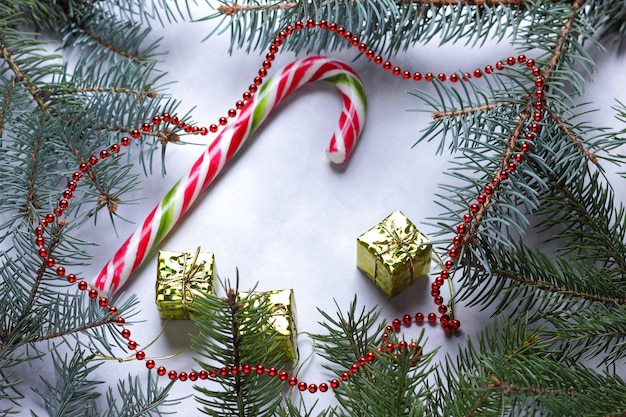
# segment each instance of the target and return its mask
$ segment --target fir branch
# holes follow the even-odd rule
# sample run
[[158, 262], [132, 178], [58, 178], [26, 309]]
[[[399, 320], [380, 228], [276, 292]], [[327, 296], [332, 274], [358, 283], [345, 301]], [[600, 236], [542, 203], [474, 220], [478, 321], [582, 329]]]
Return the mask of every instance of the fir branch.
[[19, 83], [23, 84], [32, 97], [39, 109], [44, 113], [49, 114], [50, 110], [40, 95], [40, 91], [32, 80], [27, 75], [24, 68], [23, 70], [18, 61], [14, 58], [5, 41], [5, 36], [0, 36], [0, 56], [7, 64], [14, 74], [14, 79]]
[[116, 46], [112, 43], [105, 40], [101, 37], [94, 34], [89, 28], [85, 27], [79, 27], [89, 38], [93, 39], [96, 43], [101, 45], [111, 51], [121, 56], [141, 65], [147, 65], [149, 61], [145, 59], [127, 52]]

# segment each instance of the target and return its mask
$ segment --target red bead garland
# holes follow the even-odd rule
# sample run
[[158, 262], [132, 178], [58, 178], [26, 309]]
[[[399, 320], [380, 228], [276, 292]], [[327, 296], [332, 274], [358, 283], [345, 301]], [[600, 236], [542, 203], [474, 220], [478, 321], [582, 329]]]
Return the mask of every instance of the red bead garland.
[[[208, 128], [189, 125], [166, 112], [153, 116], [150, 122], [143, 123], [140, 129], [131, 129], [130, 136], [123, 136], [120, 141], [99, 152], [98, 156], [93, 155], [79, 165], [78, 170], [72, 174], [54, 212], [45, 215], [34, 229], [34, 240], [38, 255], [43, 258], [46, 266], [55, 269], [57, 275], [66, 277], [67, 283], [76, 284], [79, 291], [85, 291], [90, 299], [97, 299], [100, 307], [107, 308], [114, 321], [120, 328], [120, 335], [127, 340], [127, 347], [134, 355], [137, 360], [144, 361], [147, 369], [155, 369], [158, 376], [168, 376], [169, 380], [190, 381], [223, 378], [240, 373], [247, 374], [253, 373], [276, 377], [303, 392], [327, 392], [329, 388], [336, 389], [362, 368], [377, 359], [377, 355], [393, 355], [397, 357], [398, 352], [412, 352], [413, 357], [412, 364], [417, 364], [421, 355], [421, 347], [414, 342], [409, 344], [403, 340], [393, 343], [388, 341], [390, 334], [401, 331], [402, 326], [421, 325], [426, 321], [431, 324], [439, 323], [446, 334], [460, 329], [460, 321], [452, 317], [440, 293], [441, 286], [451, 277], [452, 271], [470, 240], [472, 232], [472, 221], [477, 219], [490, 203], [499, 187], [517, 168], [531, 148], [541, 128], [540, 122], [543, 118], [545, 80], [542, 76], [542, 72], [533, 59], [528, 59], [523, 55], [512, 57], [462, 75], [440, 73], [436, 75], [430, 72], [423, 74], [401, 69], [377, 54], [350, 32], [333, 22], [309, 20], [298, 21], [280, 31], [268, 49], [268, 53], [252, 83], [226, 115], [219, 118], [217, 124], [211, 124]], [[117, 315], [118, 309], [110, 304], [108, 298], [99, 296], [98, 291], [72, 273], [67, 274], [65, 267], [56, 265], [56, 261], [45, 246], [44, 230], [63, 215], [63, 210], [67, 209], [79, 182], [85, 174], [100, 161], [120, 152], [122, 148], [130, 145], [133, 139], [139, 139], [143, 133], [150, 133], [153, 127], [165, 122], [188, 133], [206, 136], [209, 132], [216, 133], [220, 126], [226, 126], [229, 118], [235, 118], [246, 102], [252, 99], [266, 76], [284, 40], [294, 32], [316, 27], [329, 31], [349, 42], [376, 65], [381, 65], [382, 69], [406, 80], [421, 81], [432, 81], [436, 78], [442, 82], [448, 81], [454, 83], [480, 77], [514, 65], [525, 65], [533, 73], [535, 87], [532, 118], [533, 122], [528, 127], [528, 131], [518, 145], [518, 151], [496, 172], [491, 181], [468, 207], [469, 212], [464, 214], [448, 251], [449, 258], [443, 263], [444, 267], [431, 285], [431, 295], [439, 313], [405, 315], [400, 319], [393, 319], [381, 336], [382, 345], [373, 352], [368, 352], [341, 374], [340, 378], [318, 384], [304, 382], [273, 366], [268, 368], [261, 364], [246, 364], [225, 368], [185, 372], [169, 371], [163, 366], [156, 367], [154, 359], [147, 359], [144, 350], [138, 350], [138, 343], [131, 339], [131, 331], [124, 326], [126, 322], [124, 317]]]

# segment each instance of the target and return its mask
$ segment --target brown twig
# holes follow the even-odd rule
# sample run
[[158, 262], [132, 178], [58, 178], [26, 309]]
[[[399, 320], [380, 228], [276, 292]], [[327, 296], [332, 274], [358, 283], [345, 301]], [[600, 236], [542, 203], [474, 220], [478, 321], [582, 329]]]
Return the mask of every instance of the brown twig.
[[501, 277], [507, 279], [538, 288], [542, 290], [552, 292], [570, 295], [579, 298], [591, 301], [614, 303], [621, 305], [626, 305], [626, 298], [612, 297], [605, 297], [568, 289], [564, 287], [560, 287], [549, 283], [532, 279], [510, 272], [498, 269], [491, 269], [492, 273]]
[[102, 38], [94, 34], [92, 31], [85, 27], [82, 27], [83, 31], [91, 38], [101, 45], [112, 51], [117, 54], [129, 59], [142, 65], [146, 65], [147, 61], [144, 59], [124, 51], [112, 44], [103, 40]]
[[514, 104], [513, 102], [508, 101], [506, 102], [501, 102], [479, 106], [466, 108], [459, 110], [455, 110], [444, 112], [433, 112], [432, 117], [434, 119], [445, 117], [452, 117], [461, 116], [478, 112], [492, 110], [492, 109], [509, 105]]
[[492, 376], [493, 383], [489, 384], [488, 387], [489, 388], [501, 391], [503, 395], [507, 396], [513, 393], [522, 393], [535, 396], [537, 395], [548, 396], [565, 396], [574, 397], [574, 393], [570, 391], [565, 391], [563, 392], [555, 390], [549, 389], [531, 387], [525, 388], [510, 384], [506, 384], [499, 380], [496, 376]]
[[140, 101], [142, 97], [155, 98], [159, 95], [156, 90], [150, 88], [146, 89], [136, 89], [113, 87], [109, 88], [99, 87], [91, 87], [89, 88], [72, 88], [43, 92], [42, 93], [45, 97], [49, 97], [55, 95], [80, 94], [81, 93], [114, 93], [119, 94], [140, 95]]
[[39, 91], [35, 85], [27, 76], [15, 60], [6, 46], [2, 41], [2, 37], [0, 37], [0, 55], [8, 65], [15, 76], [15, 82], [22, 83], [33, 98], [40, 110], [45, 113], [50, 113], [48, 108], [41, 96]]
[[558, 124], [561, 129], [566, 135], [593, 164], [598, 164], [598, 160], [594, 153], [590, 152], [577, 137], [565, 124], [552, 109], [546, 109], [553, 120]]

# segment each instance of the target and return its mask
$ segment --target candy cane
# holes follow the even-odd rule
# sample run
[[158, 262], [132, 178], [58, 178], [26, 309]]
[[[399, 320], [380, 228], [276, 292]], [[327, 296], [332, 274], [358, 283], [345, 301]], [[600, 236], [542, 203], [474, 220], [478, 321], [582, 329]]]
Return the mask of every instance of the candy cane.
[[321, 80], [332, 82], [343, 96], [343, 106], [338, 126], [334, 132], [327, 150], [327, 158], [334, 163], [343, 163], [348, 159], [364, 126], [366, 106], [366, 101], [363, 86], [357, 74], [348, 66], [336, 60], [323, 57], [310, 57], [287, 65], [284, 69], [266, 81], [259, 89], [254, 99], [248, 101], [236, 118], [233, 124], [225, 128], [212, 142], [194, 164], [187, 175], [181, 178], [150, 213], [141, 225], [125, 242], [93, 281], [93, 288], [112, 294], [124, 284], [150, 253], [163, 239], [216, 177], [242, 146], [274, 109], [289, 95], [301, 86], [310, 82]]

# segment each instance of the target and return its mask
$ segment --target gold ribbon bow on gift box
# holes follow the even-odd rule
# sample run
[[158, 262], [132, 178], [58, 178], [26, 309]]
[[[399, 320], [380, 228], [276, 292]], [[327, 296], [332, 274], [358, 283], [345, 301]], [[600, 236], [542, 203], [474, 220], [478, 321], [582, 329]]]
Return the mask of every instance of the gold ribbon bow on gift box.
[[166, 319], [189, 319], [189, 307], [196, 296], [204, 294], [213, 294], [216, 278], [214, 257], [213, 253], [201, 253], [199, 247], [195, 253], [181, 252], [159, 251], [159, 263], [156, 287], [156, 302], [161, 318]]

